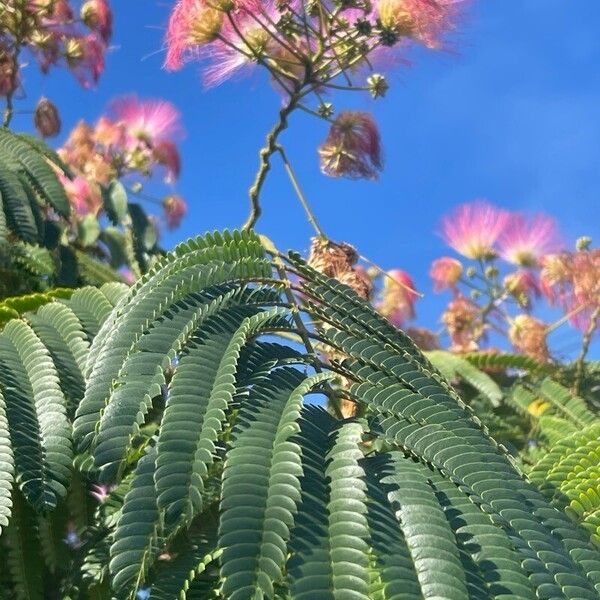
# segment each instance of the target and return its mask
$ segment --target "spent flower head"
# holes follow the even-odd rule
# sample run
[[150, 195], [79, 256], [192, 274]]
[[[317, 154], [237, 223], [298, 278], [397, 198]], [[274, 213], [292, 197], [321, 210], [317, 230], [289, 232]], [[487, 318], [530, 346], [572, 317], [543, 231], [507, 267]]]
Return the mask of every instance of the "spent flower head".
[[321, 168], [324, 173], [333, 177], [363, 178], [376, 179], [382, 167], [382, 153], [380, 135], [376, 124], [373, 118], [369, 113], [358, 111], [343, 111], [332, 123], [328, 136], [319, 149]]

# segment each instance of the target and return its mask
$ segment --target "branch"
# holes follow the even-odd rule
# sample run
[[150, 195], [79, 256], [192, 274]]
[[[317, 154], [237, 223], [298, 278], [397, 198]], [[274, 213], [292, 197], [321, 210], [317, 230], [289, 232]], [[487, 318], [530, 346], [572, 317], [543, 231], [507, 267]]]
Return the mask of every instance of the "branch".
[[288, 103], [279, 111], [279, 120], [266, 137], [266, 145], [260, 150], [259, 155], [260, 161], [258, 170], [253, 184], [249, 190], [249, 194], [251, 205], [250, 213], [246, 221], [243, 226], [243, 230], [247, 231], [253, 229], [262, 212], [260, 204], [260, 194], [268, 173], [271, 167], [270, 159], [277, 150], [277, 140], [279, 135], [287, 128], [289, 115], [296, 108], [298, 100], [297, 93], [291, 95]]

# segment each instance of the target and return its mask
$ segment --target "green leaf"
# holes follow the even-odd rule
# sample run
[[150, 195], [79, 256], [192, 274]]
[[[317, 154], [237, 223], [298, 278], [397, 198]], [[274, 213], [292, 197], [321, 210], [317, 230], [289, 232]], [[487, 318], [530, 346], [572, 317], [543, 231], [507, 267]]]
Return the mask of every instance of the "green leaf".
[[128, 202], [127, 193], [124, 186], [119, 180], [115, 179], [106, 186], [102, 186], [102, 196], [105, 210], [109, 219], [116, 225], [122, 224], [128, 213]]
[[88, 214], [78, 221], [77, 225], [78, 231], [78, 238], [83, 246], [91, 246], [96, 242], [100, 234], [100, 226], [95, 216], [91, 214]]

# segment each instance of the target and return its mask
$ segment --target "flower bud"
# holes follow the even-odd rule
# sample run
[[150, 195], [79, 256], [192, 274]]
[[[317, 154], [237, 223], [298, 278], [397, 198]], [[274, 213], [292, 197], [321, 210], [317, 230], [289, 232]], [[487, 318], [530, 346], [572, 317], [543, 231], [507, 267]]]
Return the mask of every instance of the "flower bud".
[[477, 272], [475, 267], [472, 266], [468, 268], [466, 272], [467, 277], [471, 279], [475, 277]]
[[592, 242], [592, 238], [588, 236], [583, 236], [579, 238], [578, 238], [576, 242], [576, 247], [577, 251], [586, 251], [590, 249]]
[[317, 111], [320, 116], [324, 118], [328, 118], [332, 116], [334, 112], [333, 104], [328, 102], [322, 102], [319, 106]]
[[481, 297], [481, 292], [480, 292], [477, 290], [471, 290], [470, 295], [472, 299], [476, 301], [477, 300]]
[[492, 266], [488, 266], [485, 271], [485, 277], [488, 279], [493, 279], [498, 276], [499, 272], [497, 268]]
[[34, 114], [34, 122], [36, 128], [42, 137], [46, 138], [55, 136], [61, 131], [61, 119], [57, 108], [51, 101], [46, 98], [42, 97], [37, 104]]
[[69, 66], [75, 66], [84, 56], [84, 42], [81, 38], [77, 38], [73, 37], [66, 40], [64, 47], [65, 58]]
[[367, 80], [368, 87], [371, 94], [374, 99], [380, 97], [384, 97], [389, 87], [385, 77], [379, 74], [372, 74]]

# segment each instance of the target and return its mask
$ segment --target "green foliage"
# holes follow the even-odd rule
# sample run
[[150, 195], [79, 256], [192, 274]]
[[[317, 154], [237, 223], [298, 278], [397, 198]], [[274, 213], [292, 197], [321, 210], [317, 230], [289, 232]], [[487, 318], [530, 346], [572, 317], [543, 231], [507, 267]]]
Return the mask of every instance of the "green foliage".
[[0, 298], [35, 292], [46, 292], [56, 286], [74, 288], [83, 285], [99, 285], [111, 281], [123, 281], [118, 269], [126, 266], [136, 273], [146, 271], [160, 250], [157, 245], [156, 230], [141, 206], [129, 203], [123, 184], [115, 180], [103, 189], [103, 207], [114, 226], [105, 227], [95, 214], [74, 215], [59, 176], [71, 177], [70, 169], [53, 150], [40, 140], [25, 134], [16, 134], [6, 129], [0, 129]]
[[[37, 552], [36, 575], [24, 583], [22, 569], [11, 568], [10, 578], [0, 580], [0, 597], [134, 599], [139, 589], [151, 588], [151, 598], [291, 598], [420, 599], [599, 598], [600, 558], [588, 531], [598, 526], [592, 489], [598, 483], [595, 414], [582, 400], [551, 379], [539, 380], [540, 369], [505, 365], [501, 375], [479, 371], [474, 359], [436, 353], [424, 356], [406, 335], [389, 324], [349, 288], [310, 269], [298, 255], [270, 256], [254, 233], [225, 232], [193, 239], [157, 260], [133, 287], [110, 283], [20, 310], [0, 334], [0, 518], [11, 566], [27, 564]], [[511, 411], [519, 426], [541, 429], [541, 416], [588, 428], [574, 443], [556, 447], [526, 480], [516, 461], [487, 429], [503, 411]], [[326, 398], [334, 407], [342, 398], [357, 403], [359, 418], [337, 418], [323, 408]], [[335, 360], [325, 367], [308, 341], [314, 337]], [[64, 557], [55, 531], [68, 526], [73, 540]], [[91, 483], [107, 485], [99, 502], [89, 495]], [[549, 412], [535, 417], [529, 407], [541, 398]], [[462, 395], [443, 376], [456, 380]]]
[[574, 519], [581, 522], [591, 532], [596, 543], [600, 545], [600, 423], [596, 422], [581, 430], [574, 432], [557, 442], [545, 456], [531, 469], [529, 476], [556, 505], [567, 509]]

